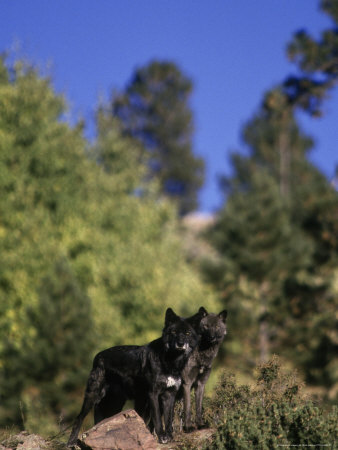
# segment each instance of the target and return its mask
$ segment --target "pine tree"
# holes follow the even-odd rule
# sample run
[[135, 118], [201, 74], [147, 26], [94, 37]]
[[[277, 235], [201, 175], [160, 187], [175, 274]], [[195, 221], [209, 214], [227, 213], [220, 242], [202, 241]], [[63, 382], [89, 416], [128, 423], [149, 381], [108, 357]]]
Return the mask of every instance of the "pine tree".
[[[230, 313], [239, 314], [243, 322], [236, 329], [243, 327], [243, 336], [241, 330], [237, 331], [251, 347], [251, 358], [259, 354], [262, 361], [266, 361], [270, 353], [279, 346], [281, 337], [279, 326], [282, 319], [281, 312], [281, 293], [285, 282], [291, 272], [299, 273], [309, 261], [311, 245], [305, 235], [293, 227], [286, 201], [280, 194], [278, 182], [273, 178], [267, 169], [254, 166], [247, 181], [250, 186], [246, 189], [237, 189], [229, 195], [226, 205], [220, 212], [216, 223], [210, 234], [211, 242], [227, 262], [232, 272], [232, 280], [229, 286], [229, 274], [225, 274], [224, 284], [221, 289], [230, 292], [229, 301]], [[247, 316], [239, 311], [241, 305], [247, 312]], [[251, 338], [248, 342], [248, 329], [251, 329]], [[252, 304], [249, 308], [248, 302]]]
[[[226, 262], [223, 266], [230, 269], [234, 275], [218, 275], [219, 288], [235, 299], [232, 304], [236, 315], [254, 332], [254, 323], [239, 313], [238, 303], [249, 312], [257, 312], [257, 307], [248, 308], [248, 304], [259, 304], [263, 296], [252, 294], [256, 285], [269, 286], [267, 309], [268, 315], [263, 314], [257, 334], [263, 348], [277, 349], [292, 358], [295, 365], [302, 368], [309, 382], [321, 384], [334, 390], [337, 379], [337, 360], [335, 356], [337, 349], [336, 321], [334, 311], [336, 307], [338, 254], [337, 242], [338, 222], [338, 194], [327, 179], [307, 158], [312, 145], [312, 139], [302, 133], [296, 121], [296, 112], [300, 107], [316, 117], [320, 112], [323, 99], [337, 82], [337, 26], [332, 29], [325, 31], [320, 42], [316, 42], [304, 32], [296, 34], [294, 41], [289, 47], [289, 53], [300, 65], [300, 74], [296, 77], [290, 78], [265, 95], [258, 112], [245, 128], [242, 134], [249, 151], [248, 156], [233, 154], [232, 159], [234, 170], [232, 177], [223, 178], [222, 184], [227, 194], [227, 201], [220, 213], [210, 237]], [[337, 1], [325, 2], [321, 5], [337, 19]], [[268, 179], [275, 186], [274, 192], [268, 189]], [[266, 202], [268, 191], [274, 201]], [[280, 206], [280, 214], [273, 208], [276, 204]]]
[[[309, 165], [303, 173], [302, 181], [295, 192], [293, 204], [293, 215], [295, 220], [312, 240], [314, 247], [312, 264], [307, 273], [309, 275], [300, 280], [292, 278], [287, 286], [287, 294], [292, 300], [292, 310], [294, 319], [292, 334], [299, 341], [297, 346], [291, 338], [291, 346], [295, 351], [295, 357], [305, 368], [310, 383], [321, 384], [334, 388], [338, 382], [337, 371], [338, 361], [336, 357], [337, 351], [337, 333], [331, 331], [337, 328], [337, 322], [333, 315], [337, 307], [338, 247], [338, 195], [333, 185], [329, 185], [325, 177]], [[294, 109], [301, 108], [313, 117], [322, 116], [322, 103], [338, 83], [338, 0], [322, 0], [320, 4], [323, 11], [327, 13], [332, 21], [332, 26], [322, 32], [318, 41], [304, 30], [297, 32], [288, 47], [288, 57], [298, 66], [298, 74], [285, 80], [283, 87], [289, 103]], [[290, 344], [289, 338], [285, 345]]]
[[323, 31], [321, 37], [318, 41], [311, 37], [309, 33], [304, 30], [298, 31], [288, 46], [288, 55], [290, 60], [296, 63], [299, 69], [299, 74], [286, 79], [284, 83], [284, 89], [289, 101], [292, 106], [302, 108], [313, 116], [321, 116], [321, 105], [330, 90], [337, 84], [338, 78], [338, 14], [338, 4], [337, 0], [321, 0], [320, 4], [322, 10], [328, 14], [333, 23], [332, 28]]
[[193, 123], [192, 112], [189, 105], [189, 100], [192, 90], [192, 83], [180, 70], [174, 63], [154, 61], [149, 64], [136, 70], [124, 93], [116, 96], [113, 100], [113, 115], [117, 116], [122, 122], [126, 133], [140, 141], [148, 153], [149, 166], [150, 172], [159, 181], [162, 193], [174, 199], [178, 202], [180, 214], [184, 214], [197, 208], [197, 193], [203, 182], [204, 165], [202, 159], [194, 156], [192, 143]]

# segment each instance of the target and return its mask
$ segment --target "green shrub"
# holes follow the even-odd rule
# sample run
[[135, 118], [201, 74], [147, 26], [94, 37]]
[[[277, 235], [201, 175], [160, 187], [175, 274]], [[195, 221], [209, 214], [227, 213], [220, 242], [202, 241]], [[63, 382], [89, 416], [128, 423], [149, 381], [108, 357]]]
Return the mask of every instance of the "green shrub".
[[266, 450], [296, 446], [327, 446], [333, 449], [337, 438], [337, 426], [338, 412], [337, 408], [333, 408], [331, 412], [325, 412], [302, 394], [302, 385], [297, 379], [295, 374], [287, 374], [282, 371], [278, 359], [275, 357], [267, 363], [258, 367], [257, 382], [253, 387], [236, 385], [234, 376], [223, 373], [212, 399], [206, 403], [206, 413], [209, 421], [218, 427], [212, 443], [208, 448], [221, 449], [259, 449]]

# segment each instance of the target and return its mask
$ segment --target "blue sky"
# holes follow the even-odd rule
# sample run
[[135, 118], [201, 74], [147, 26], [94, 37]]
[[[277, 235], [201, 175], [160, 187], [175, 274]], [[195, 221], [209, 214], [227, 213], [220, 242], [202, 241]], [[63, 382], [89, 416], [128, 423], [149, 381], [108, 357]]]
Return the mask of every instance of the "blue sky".
[[[194, 112], [195, 123], [194, 150], [206, 160], [206, 181], [200, 195], [200, 211], [212, 212], [221, 205], [222, 198], [217, 179], [219, 175], [229, 174], [229, 151], [244, 149], [240, 136], [243, 124], [250, 119], [259, 106], [263, 93], [297, 70], [286, 58], [285, 47], [295, 31], [304, 28], [316, 36], [331, 23], [328, 17], [319, 11], [319, 0], [53, 0], [0, 0], [0, 52], [11, 50], [44, 68], [49, 67], [55, 89], [65, 95], [69, 102], [72, 119], [83, 117], [89, 125], [93, 123], [93, 116], [99, 98], [109, 98], [113, 89], [122, 89], [129, 80], [135, 68], [147, 64], [151, 59], [170, 60], [176, 62], [184, 73], [193, 80], [194, 88], [191, 105]], [[335, 166], [338, 162], [337, 135], [338, 93], [334, 92], [324, 106], [325, 116], [317, 120], [302, 118], [304, 128], [315, 140], [316, 144], [310, 158], [329, 178], [333, 177]]]

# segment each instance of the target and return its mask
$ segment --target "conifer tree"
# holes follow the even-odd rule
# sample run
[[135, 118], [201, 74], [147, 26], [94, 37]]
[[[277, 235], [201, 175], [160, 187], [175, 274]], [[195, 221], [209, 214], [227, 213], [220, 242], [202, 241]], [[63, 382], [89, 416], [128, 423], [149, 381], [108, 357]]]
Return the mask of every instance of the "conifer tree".
[[[312, 240], [314, 248], [312, 262], [306, 276], [300, 280], [291, 277], [286, 290], [288, 297], [292, 298], [293, 326], [292, 335], [296, 340], [288, 339], [286, 344], [295, 350], [294, 357], [304, 366], [309, 382], [317, 384], [323, 384], [334, 389], [338, 382], [337, 371], [338, 364], [337, 353], [337, 333], [331, 331], [337, 328], [337, 322], [333, 314], [337, 307], [338, 247], [338, 193], [325, 177], [310, 165], [302, 173], [301, 182], [295, 188], [293, 203], [293, 216], [296, 222]], [[323, 11], [329, 15], [333, 25], [323, 31], [317, 40], [304, 30], [297, 32], [288, 47], [288, 57], [297, 65], [298, 75], [289, 78], [284, 82], [283, 89], [289, 103], [294, 109], [301, 108], [313, 117], [322, 116], [322, 103], [329, 97], [331, 90], [337, 86], [338, 78], [338, 0], [323, 0], [319, 3]], [[298, 345], [293, 344], [298, 340]]]
[[289, 101], [292, 106], [300, 107], [315, 117], [322, 115], [321, 105], [332, 88], [336, 87], [338, 80], [338, 58], [337, 54], [338, 44], [338, 4], [337, 0], [320, 0], [321, 9], [329, 16], [332, 21], [332, 27], [325, 30], [321, 33], [321, 37], [317, 40], [312, 37], [307, 31], [301, 30], [295, 34], [287, 49], [289, 58], [292, 61], [298, 66], [299, 72], [296, 76], [292, 76], [286, 79], [284, 83], [284, 89]]
[[178, 202], [180, 214], [184, 214], [197, 208], [197, 193], [203, 182], [204, 165], [202, 159], [194, 155], [192, 142], [193, 122], [192, 112], [189, 105], [189, 100], [192, 90], [192, 83], [173, 62], [166, 62], [154, 61], [136, 70], [124, 93], [116, 96], [113, 100], [113, 115], [117, 116], [122, 122], [126, 133], [140, 141], [148, 153], [148, 160], [150, 172], [159, 181], [162, 193], [174, 199]]
[[[327, 178], [307, 159], [313, 141], [301, 131], [296, 119], [296, 110], [301, 107], [314, 116], [320, 113], [323, 100], [337, 82], [337, 25], [331, 29], [324, 32], [320, 41], [316, 42], [305, 32], [297, 33], [293, 42], [289, 47], [289, 53], [300, 65], [299, 75], [290, 78], [266, 94], [257, 113], [244, 129], [243, 135], [249, 151], [248, 156], [232, 154], [234, 171], [232, 176], [223, 178], [222, 185], [227, 195], [227, 202], [220, 212], [217, 223], [211, 233], [211, 240], [220, 251], [234, 276], [223, 275], [217, 270], [219, 287], [223, 291], [232, 294], [234, 311], [253, 332], [256, 328], [259, 343], [264, 347], [279, 351], [290, 357], [298, 367], [302, 367], [309, 382], [320, 384], [333, 389], [338, 380], [336, 375], [337, 359], [335, 355], [337, 348], [336, 321], [333, 312], [336, 306], [338, 254], [337, 240], [338, 224], [338, 194]], [[257, 283], [271, 288], [267, 295], [266, 312], [261, 316], [257, 313], [259, 326], [239, 314], [238, 302], [244, 309], [249, 304], [260, 304], [263, 295], [253, 295], [254, 288]], [[337, 16], [337, 1], [323, 1], [322, 5], [336, 22]], [[274, 192], [268, 189], [269, 183], [275, 186]], [[269, 193], [274, 202], [265, 201]], [[279, 214], [273, 205], [279, 205]], [[258, 310], [252, 307], [249, 312]]]

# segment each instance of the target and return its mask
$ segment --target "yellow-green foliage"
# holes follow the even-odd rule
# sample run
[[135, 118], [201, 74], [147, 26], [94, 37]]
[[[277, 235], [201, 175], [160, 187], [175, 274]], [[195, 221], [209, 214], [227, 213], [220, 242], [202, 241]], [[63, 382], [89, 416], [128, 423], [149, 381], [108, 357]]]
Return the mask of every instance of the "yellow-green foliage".
[[[163, 326], [165, 309], [170, 305], [178, 314], [191, 315], [202, 305], [212, 310], [219, 308], [210, 290], [186, 262], [179, 238], [176, 208], [159, 196], [155, 185], [145, 182], [146, 166], [141, 162], [138, 144], [122, 136], [119, 125], [100, 110], [97, 117], [98, 139], [92, 146], [83, 138], [81, 126], [72, 128], [61, 120], [65, 110], [63, 99], [56, 95], [47, 80], [40, 77], [35, 70], [21, 64], [10, 70], [0, 61], [0, 370], [1, 397], [0, 424], [23, 424], [35, 431], [51, 430], [51, 418], [73, 418], [79, 406], [94, 352], [115, 344], [144, 343], [159, 336]], [[37, 419], [41, 413], [48, 422], [48, 426]]]

